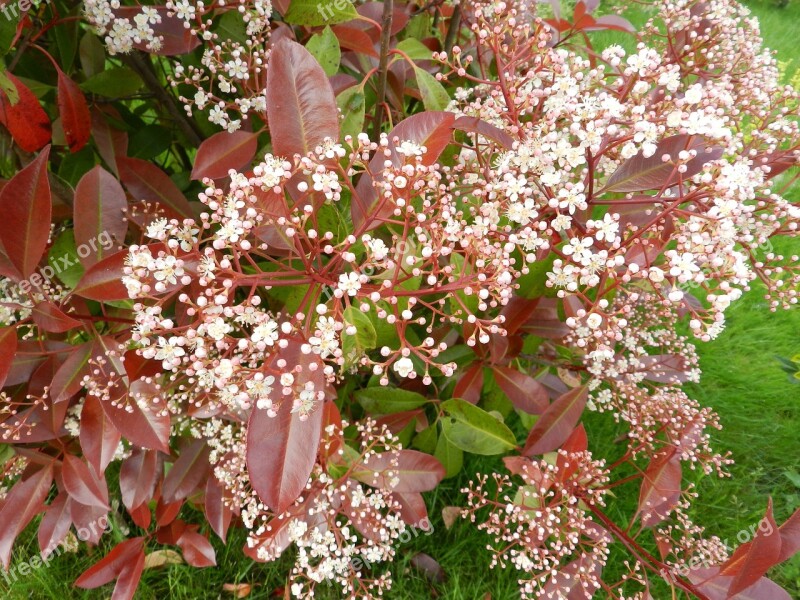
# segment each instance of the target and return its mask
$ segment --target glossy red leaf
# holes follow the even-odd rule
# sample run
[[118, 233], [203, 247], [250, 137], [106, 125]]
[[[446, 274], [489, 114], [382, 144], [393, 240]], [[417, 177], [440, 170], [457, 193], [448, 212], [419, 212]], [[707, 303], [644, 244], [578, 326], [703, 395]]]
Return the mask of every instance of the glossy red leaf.
[[501, 147], [507, 150], [511, 150], [513, 146], [514, 140], [509, 134], [495, 126], [477, 117], [463, 116], [456, 119], [453, 125], [454, 129], [471, 133], [478, 134], [483, 137], [491, 140], [495, 142]]
[[183, 556], [187, 563], [195, 567], [201, 568], [215, 566], [216, 561], [214, 548], [206, 537], [188, 528], [178, 540], [177, 545], [183, 550]]
[[110, 508], [108, 503], [109, 499], [107, 486], [104, 477], [98, 477], [92, 470], [87, 463], [74, 455], [66, 454], [63, 460], [63, 467], [62, 471], [64, 486], [71, 498], [84, 505], [102, 508], [106, 510]]
[[77, 246], [88, 246], [93, 250], [84, 256], [78, 255], [83, 267], [88, 268], [114, 252], [110, 244], [116, 241], [119, 245], [124, 242], [128, 226], [124, 211], [127, 209], [127, 200], [123, 188], [114, 176], [98, 165], [82, 177], [76, 186], [73, 211], [75, 241]]
[[233, 512], [228, 502], [233, 500], [226, 497], [226, 490], [213, 475], [208, 477], [205, 490], [204, 509], [206, 518], [213, 531], [225, 542], [228, 530], [232, 520]]
[[588, 397], [588, 390], [585, 385], [570, 390], [558, 398], [547, 408], [531, 430], [522, 453], [526, 456], [531, 457], [553, 451], [561, 447], [570, 436], [577, 424], [584, 410]]
[[120, 572], [112, 595], [110, 600], [133, 600], [135, 593], [140, 581], [144, 568], [146, 558], [143, 550], [129, 560]]
[[98, 152], [112, 172], [118, 174], [117, 163], [116, 165], [117, 158], [124, 157], [127, 155], [128, 140], [128, 134], [118, 129], [112, 127], [108, 119], [117, 116], [110, 110], [102, 111], [96, 107], [91, 110], [91, 118], [92, 136]]
[[106, 415], [99, 399], [94, 396], [86, 396], [80, 418], [81, 425], [79, 437], [81, 448], [86, 459], [93, 468], [95, 473], [103, 473], [113, 459], [122, 436], [113, 425]]
[[110, 255], [88, 268], [72, 292], [82, 297], [99, 301], [112, 301], [128, 299], [129, 295], [126, 286], [122, 283], [122, 279], [125, 275], [124, 270], [125, 262], [129, 252], [125, 249]]
[[720, 574], [720, 566], [706, 568], [694, 569], [689, 572], [688, 579], [710, 600], [792, 600], [792, 596], [785, 590], [767, 578], [763, 577], [747, 589], [734, 595], [729, 595], [729, 589], [734, 577]]
[[[154, 36], [161, 39], [161, 43], [156, 50], [147, 47], [149, 42], [146, 38], [134, 43], [134, 47], [143, 52], [163, 56], [174, 56], [190, 52], [201, 43], [196, 33], [190, 28], [185, 27], [185, 21], [176, 15], [165, 6], [161, 5], [150, 6], [159, 14], [159, 22], [149, 25], [153, 30]], [[116, 8], [113, 12], [116, 16], [126, 18], [133, 22], [135, 17], [142, 12], [140, 6], [124, 6]]]
[[154, 164], [144, 160], [135, 158], [118, 157], [116, 162], [120, 178], [124, 186], [136, 201], [144, 200], [158, 203], [164, 210], [167, 216], [176, 218], [180, 220], [194, 217], [193, 211], [183, 194], [167, 174]]
[[89, 361], [94, 356], [98, 356], [103, 354], [101, 347], [94, 342], [87, 342], [79, 346], [75, 346], [67, 358], [60, 366], [56, 372], [50, 385], [50, 396], [55, 403], [63, 402], [69, 399], [82, 388], [82, 378], [89, 373], [92, 367]]
[[340, 44], [341, 48], [353, 51], [359, 54], [379, 58], [379, 54], [373, 41], [368, 34], [359, 28], [343, 25], [335, 25], [332, 29]]
[[137, 537], [123, 541], [118, 544], [103, 558], [85, 571], [75, 582], [76, 586], [85, 589], [94, 589], [115, 580], [131, 562], [136, 560], [137, 556], [143, 552], [145, 539], [141, 537]]
[[86, 100], [79, 86], [59, 69], [57, 69], [58, 77], [57, 87], [58, 91], [57, 102], [62, 126], [67, 143], [71, 152], [76, 152], [85, 146], [91, 136], [91, 117]]
[[47, 497], [53, 478], [53, 472], [52, 465], [48, 465], [22, 481], [18, 481], [8, 493], [0, 509], [0, 561], [7, 570], [10, 562], [12, 546], [16, 538], [25, 528], [35, 515], [42, 511], [44, 501]]
[[[681, 134], [668, 137], [659, 142], [655, 152], [652, 156], [645, 158], [641, 151], [636, 155], [627, 160], [612, 174], [604, 188], [598, 193], [609, 192], [631, 192], [666, 189], [674, 185], [681, 179], [686, 180], [700, 172], [706, 163], [721, 157], [723, 152], [722, 148], [708, 145], [704, 137]], [[672, 161], [666, 162], [662, 160], [663, 155], [668, 154], [676, 161], [679, 152], [693, 150], [697, 152], [697, 156], [686, 163], [687, 171], [680, 175]]]
[[240, 130], [230, 133], [226, 131], [218, 133], [203, 141], [198, 149], [191, 177], [195, 179], [210, 178], [214, 179], [227, 177], [230, 169], [239, 170], [249, 165], [257, 151], [258, 137], [255, 133]]
[[48, 301], [43, 301], [36, 304], [32, 310], [32, 316], [38, 327], [44, 331], [52, 333], [63, 333], [72, 329], [83, 326], [81, 322], [70, 317], [59, 309], [56, 305]]
[[515, 368], [502, 366], [494, 366], [493, 371], [497, 384], [506, 395], [516, 409], [531, 414], [541, 414], [548, 409], [549, 401], [548, 393], [542, 384], [532, 377], [519, 371]]
[[642, 524], [647, 527], [655, 525], [662, 521], [678, 503], [682, 489], [682, 472], [680, 458], [674, 446], [668, 446], [663, 449], [653, 458], [645, 471], [641, 486], [638, 507], [638, 511], [642, 518]]
[[3, 225], [0, 229], [0, 240], [10, 261], [25, 278], [29, 277], [35, 270], [46, 248], [50, 232], [51, 216], [51, 199], [50, 186], [47, 173], [47, 163], [49, 155], [48, 146], [29, 164], [18, 172], [0, 191], [0, 213], [3, 217]]
[[129, 511], [148, 502], [153, 498], [158, 480], [161, 473], [159, 457], [157, 452], [153, 450], [144, 450], [140, 448], [135, 448], [130, 456], [124, 460], [120, 469], [119, 481], [122, 500], [124, 505]]
[[[143, 409], [134, 398], [126, 398], [119, 402], [123, 405], [114, 406], [110, 401], [102, 401], [102, 406], [112, 423], [122, 435], [126, 439], [136, 446], [157, 449], [169, 454], [170, 416], [162, 411]], [[158, 396], [158, 391], [153, 384], [148, 384], [141, 380], [131, 383], [130, 394], [152, 398]]]
[[[254, 409], [250, 416], [247, 433], [247, 465], [253, 487], [265, 504], [277, 513], [282, 513], [294, 502], [304, 489], [316, 460], [320, 440], [323, 411], [320, 405], [305, 420], [301, 420], [298, 413], [291, 412], [291, 402], [283, 401], [275, 417], [270, 417], [265, 409]], [[295, 385], [302, 386], [310, 380], [318, 391], [325, 389], [326, 383], [321, 367], [313, 371], [308, 370], [311, 362], [318, 359], [300, 352], [301, 340], [292, 339], [286, 348], [273, 357], [269, 365], [273, 370], [278, 356], [289, 364], [302, 366], [303, 370], [295, 376]]]
[[782, 562], [792, 557], [800, 551], [800, 509], [797, 509], [790, 518], [783, 523], [780, 528], [780, 533], [782, 542], [781, 551], [778, 562]]
[[304, 155], [312, 151], [327, 138], [339, 141], [339, 121], [337, 104], [331, 85], [323, 69], [316, 60], [302, 45], [285, 38], [275, 45], [269, 60], [266, 93], [267, 112], [274, 154], [291, 158], [295, 153]]
[[472, 404], [477, 404], [480, 399], [484, 380], [484, 367], [482, 361], [472, 365], [464, 372], [455, 385], [453, 392], [452, 397], [457, 398], [461, 398]]
[[47, 508], [39, 526], [37, 536], [40, 549], [42, 554], [46, 556], [56, 549], [69, 532], [72, 523], [70, 513], [70, 505], [71, 499], [67, 493], [61, 492]]
[[27, 152], [35, 152], [44, 147], [51, 140], [51, 127], [49, 118], [33, 92], [12, 74], [5, 72], [5, 76], [15, 85], [17, 91], [18, 99], [13, 105], [4, 91], [0, 90], [0, 123], [4, 125], [20, 148]]
[[[770, 498], [766, 513], [749, 545], [747, 553], [742, 558], [728, 590], [729, 596], [734, 596], [754, 584], [766, 574], [768, 570], [780, 562], [781, 548], [782, 542], [778, 527], [774, 519], [772, 502]], [[762, 524], [767, 525], [762, 530]]]
[[429, 454], [409, 449], [403, 449], [396, 453], [392, 452], [385, 452], [370, 456], [368, 460], [360, 463], [353, 470], [353, 477], [362, 482], [372, 486], [397, 492], [421, 492], [433, 490], [445, 476], [445, 469], [439, 460]]
[[184, 503], [183, 499], [172, 503], [164, 503], [160, 497], [156, 506], [156, 521], [159, 527], [171, 524], [177, 518]]
[[15, 326], [0, 328], [0, 390], [4, 386], [8, 375], [12, 367], [17, 350], [18, 343]]
[[210, 467], [208, 460], [210, 449], [204, 440], [194, 440], [182, 447], [180, 454], [165, 478], [162, 487], [162, 497], [165, 502], [169, 503], [185, 499], [195, 491], [209, 473]]
[[421, 493], [415, 492], [394, 492], [391, 497], [399, 503], [399, 514], [401, 518], [407, 525], [420, 528], [431, 527], [428, 517], [427, 507], [424, 499]]

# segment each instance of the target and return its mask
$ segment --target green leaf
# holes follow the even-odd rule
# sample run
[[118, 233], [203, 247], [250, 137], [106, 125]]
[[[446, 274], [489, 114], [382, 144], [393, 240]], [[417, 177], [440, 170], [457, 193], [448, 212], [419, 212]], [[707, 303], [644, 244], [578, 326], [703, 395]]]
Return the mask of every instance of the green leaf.
[[79, 56], [82, 68], [86, 77], [91, 77], [103, 71], [105, 67], [105, 53], [104, 46], [97, 36], [90, 32], [86, 32], [82, 37], [79, 46]]
[[138, 158], [149, 160], [154, 159], [165, 151], [168, 150], [172, 142], [172, 132], [168, 129], [159, 125], [151, 124], [136, 130], [130, 138], [128, 156]]
[[292, 0], [284, 18], [286, 22], [297, 25], [314, 26], [332, 25], [349, 21], [358, 18], [358, 13], [350, 0]]
[[[346, 365], [354, 364], [366, 351], [376, 347], [377, 335], [375, 329], [369, 317], [357, 308], [351, 306], [344, 310], [344, 317], [345, 329], [342, 333], [342, 348]], [[355, 335], [351, 335], [346, 332], [347, 326], [354, 326], [356, 329]]]
[[357, 86], [353, 86], [342, 91], [337, 97], [337, 105], [341, 112], [344, 118], [341, 124], [341, 132], [342, 138], [348, 134], [354, 139], [363, 131], [365, 118], [365, 96], [362, 90]]
[[412, 447], [426, 453], [430, 454], [434, 453], [437, 443], [437, 437], [438, 435], [436, 422], [417, 434], [414, 438], [412, 443]]
[[337, 73], [340, 65], [341, 57], [341, 50], [339, 42], [336, 36], [332, 31], [329, 25], [321, 32], [313, 35], [306, 44], [306, 48], [318, 61], [327, 75], [332, 76]]
[[81, 86], [83, 90], [100, 95], [112, 98], [118, 98], [130, 96], [134, 94], [141, 89], [143, 82], [139, 76], [132, 70], [124, 67], [116, 67], [96, 74], [85, 81]]
[[3, 18], [0, 21], [0, 57], [4, 56], [11, 48], [12, 43], [16, 35], [16, 31], [19, 19], [19, 12], [13, 12], [9, 10], [8, 12], [3, 14]]
[[556, 258], [556, 254], [552, 252], [546, 257], [528, 266], [529, 272], [518, 279], [519, 287], [517, 294], [523, 298], [530, 299], [546, 296], [555, 296], [557, 290], [546, 287], [547, 276], [547, 272], [552, 270], [553, 264]]
[[432, 60], [432, 51], [417, 39], [411, 37], [399, 42], [396, 46], [396, 48], [406, 54], [410, 58], [415, 61], [426, 60]]
[[236, 10], [232, 10], [224, 13], [220, 19], [215, 31], [221, 38], [245, 44], [248, 38], [246, 26], [243, 15]]
[[0, 70], [0, 88], [7, 98], [13, 107], [19, 100], [19, 94], [15, 84], [7, 77], [4, 70]]
[[427, 403], [428, 399], [417, 393], [397, 388], [377, 386], [362, 389], [355, 393], [355, 398], [368, 413], [375, 414], [391, 414], [416, 409]]
[[55, 272], [56, 276], [65, 284], [70, 288], [74, 288], [83, 275], [84, 269], [80, 262], [76, 246], [73, 230], [66, 230], [57, 237], [50, 249], [48, 255], [48, 262]]
[[417, 81], [425, 109], [429, 111], [445, 111], [450, 102], [450, 98], [442, 84], [432, 75], [423, 69], [415, 66], [414, 68]]
[[445, 478], [450, 478], [456, 476], [461, 471], [463, 464], [463, 451], [452, 443], [445, 435], [440, 435], [435, 448], [434, 455], [442, 464], [445, 468], [446, 473]]
[[517, 443], [513, 433], [504, 423], [480, 408], [460, 399], [451, 399], [442, 403], [441, 407], [447, 415], [441, 419], [443, 433], [453, 445], [464, 451], [476, 454], [487, 455], [494, 455], [504, 453], [516, 447]]

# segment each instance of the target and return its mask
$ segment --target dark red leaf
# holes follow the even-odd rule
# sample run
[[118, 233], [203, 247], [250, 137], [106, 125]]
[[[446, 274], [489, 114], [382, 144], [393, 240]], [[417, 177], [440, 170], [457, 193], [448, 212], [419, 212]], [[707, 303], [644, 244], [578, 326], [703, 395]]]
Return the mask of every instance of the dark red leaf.
[[120, 244], [124, 242], [128, 226], [124, 211], [127, 207], [127, 200], [123, 188], [113, 175], [97, 165], [82, 177], [76, 188], [73, 208], [75, 241], [77, 246], [91, 247], [92, 251], [83, 256], [79, 252], [79, 258], [84, 268], [89, 268], [113, 252], [113, 242]]
[[112, 595], [110, 600], [133, 600], [137, 588], [144, 569], [145, 559], [144, 551], [143, 550], [129, 560], [120, 572]]
[[682, 473], [680, 457], [675, 446], [668, 446], [663, 449], [652, 459], [645, 472], [642, 482], [638, 507], [638, 511], [642, 516], [642, 524], [647, 527], [655, 525], [664, 520], [679, 501], [682, 489]]
[[723, 573], [734, 575], [728, 591], [729, 596], [733, 596], [748, 588], [764, 576], [768, 570], [780, 562], [781, 546], [781, 537], [773, 515], [772, 501], [770, 498], [766, 513], [759, 525], [752, 540], [748, 545], [746, 553], [737, 562], [735, 573], [731, 572], [723, 565]]
[[107, 486], [104, 477], [98, 477], [92, 470], [87, 463], [77, 457], [67, 453], [64, 457], [62, 470], [64, 486], [71, 498], [84, 505], [102, 508], [106, 510], [110, 508], [108, 503], [109, 499]]
[[58, 77], [58, 89], [57, 102], [63, 130], [71, 152], [76, 152], [85, 146], [91, 136], [91, 118], [86, 100], [77, 83], [63, 73], [61, 69], [57, 69]]
[[0, 510], [0, 561], [7, 571], [10, 562], [12, 546], [16, 538], [25, 528], [35, 515], [41, 512], [52, 482], [53, 474], [52, 465], [48, 465], [23, 481], [17, 482], [11, 489], [5, 499]]
[[[721, 157], [723, 152], [722, 148], [715, 146], [709, 146], [703, 137], [682, 134], [668, 137], [659, 142], [655, 152], [652, 156], [645, 158], [641, 152], [627, 160], [612, 174], [604, 188], [598, 193], [609, 192], [630, 192], [666, 189], [676, 184], [680, 180], [686, 180], [700, 172], [706, 163]], [[687, 171], [679, 174], [673, 161], [677, 160], [678, 154], [684, 150], [693, 150], [697, 152], [697, 156], [686, 163]], [[668, 153], [673, 159], [664, 163], [662, 156]]]
[[337, 104], [330, 82], [316, 59], [300, 44], [285, 38], [275, 44], [269, 61], [266, 94], [267, 113], [274, 154], [291, 158], [295, 153], [304, 155], [312, 151], [327, 138], [339, 141], [339, 121]]
[[93, 589], [109, 583], [119, 576], [126, 567], [143, 551], [145, 538], [137, 537], [119, 543], [103, 558], [85, 571], [75, 582], [75, 586], [85, 589]]
[[[102, 405], [106, 414], [122, 436], [132, 443], [143, 448], [153, 448], [169, 453], [170, 415], [162, 411], [143, 409], [134, 398], [123, 398], [116, 406], [110, 401], [103, 401]], [[131, 384], [130, 395], [139, 395], [152, 398], [158, 396], [158, 391], [153, 384], [146, 383], [142, 380], [137, 380]]]
[[257, 150], [258, 143], [257, 134], [240, 130], [232, 133], [226, 132], [220, 132], [203, 141], [198, 149], [191, 177], [193, 179], [209, 178], [214, 179], [227, 177], [230, 169], [239, 170], [249, 165]]
[[17, 350], [18, 342], [16, 334], [16, 327], [12, 326], [0, 328], [0, 390], [4, 386], [8, 375], [11, 369]]
[[140, 448], [135, 448], [130, 456], [123, 461], [120, 471], [119, 481], [122, 500], [124, 505], [129, 511], [146, 503], [153, 498], [158, 480], [161, 473], [160, 462], [158, 454], [155, 450], [144, 450]]
[[421, 492], [433, 490], [445, 476], [445, 470], [442, 464], [434, 457], [428, 454], [414, 450], [403, 449], [398, 452], [384, 452], [373, 455], [365, 462], [360, 462], [353, 470], [352, 476], [356, 479], [371, 486], [398, 492]]
[[105, 162], [108, 167], [116, 174], [118, 174], [117, 163], [116, 165], [117, 158], [127, 156], [128, 138], [127, 133], [118, 129], [113, 128], [107, 120], [116, 116], [114, 112], [109, 109], [102, 111], [97, 108], [93, 108], [91, 112], [92, 125], [92, 136], [97, 147], [98, 152]]
[[224, 543], [233, 516], [233, 512], [230, 506], [231, 498], [227, 498], [225, 489], [214, 476], [210, 475], [207, 480], [204, 503], [204, 511], [209, 524], [213, 530], [220, 538]]
[[[267, 506], [277, 513], [282, 513], [294, 502], [304, 489], [316, 460], [320, 440], [323, 411], [319, 406], [303, 422], [298, 413], [291, 412], [291, 402], [282, 401], [276, 417], [269, 417], [266, 409], [254, 409], [251, 414], [247, 432], [247, 466], [250, 473], [252, 486]], [[309, 367], [314, 358], [300, 352], [301, 340], [290, 340], [289, 345], [271, 359], [269, 366], [273, 369], [278, 358], [284, 359], [288, 365], [302, 365], [302, 371], [295, 375], [295, 385], [302, 386], [310, 380], [316, 390], [323, 390], [327, 386], [321, 367], [311, 372]]]
[[790, 518], [783, 523], [780, 528], [781, 540], [782, 540], [781, 551], [778, 562], [782, 562], [794, 556], [800, 549], [800, 509], [797, 509]]
[[182, 448], [179, 457], [172, 466], [164, 480], [162, 488], [162, 497], [165, 502], [170, 503], [184, 499], [191, 495], [206, 477], [210, 469], [208, 460], [210, 449], [204, 440], [193, 440]]
[[29, 277], [35, 270], [45, 250], [50, 233], [51, 213], [51, 196], [47, 170], [49, 151], [49, 145], [29, 164], [18, 172], [4, 187], [0, 193], [0, 213], [3, 217], [3, 225], [0, 229], [0, 240], [10, 261], [25, 278]]
[[402, 519], [407, 525], [420, 528], [431, 528], [428, 518], [427, 506], [421, 493], [413, 492], [393, 492], [392, 497], [400, 504], [399, 514]]
[[92, 357], [103, 355], [102, 347], [93, 342], [87, 342], [79, 346], [75, 346], [67, 358], [61, 365], [56, 372], [50, 385], [50, 396], [56, 404], [68, 400], [81, 389], [83, 376], [89, 374], [91, 367], [89, 361]]
[[529, 434], [522, 453], [526, 456], [531, 457], [558, 449], [566, 442], [575, 428], [584, 410], [588, 397], [588, 390], [585, 385], [570, 390], [558, 398], [546, 409]]
[[84, 456], [96, 473], [103, 473], [105, 469], [113, 459], [120, 442], [121, 435], [107, 417], [102, 408], [101, 400], [93, 396], [86, 396], [80, 417], [81, 425], [79, 439]]
[[32, 316], [38, 327], [44, 331], [52, 333], [62, 333], [83, 325], [81, 322], [70, 317], [64, 313], [55, 305], [51, 302], [47, 301], [43, 301], [36, 304], [32, 310]]
[[12, 104], [4, 91], [0, 90], [0, 121], [9, 131], [15, 142], [26, 152], [35, 152], [44, 147], [51, 140], [51, 128], [50, 121], [34, 93], [18, 79], [6, 71], [5, 76], [15, 85], [18, 96], [17, 102]]
[[193, 210], [182, 193], [169, 177], [159, 168], [154, 164], [144, 160], [135, 158], [118, 157], [116, 163], [122, 183], [136, 201], [144, 200], [158, 203], [164, 210], [167, 216], [181, 219], [194, 217]]
[[492, 140], [507, 150], [511, 150], [514, 142], [514, 139], [504, 131], [477, 117], [463, 116], [456, 119], [453, 125], [454, 129], [477, 134], [481, 136]]
[[57, 548], [59, 544], [63, 541], [69, 531], [71, 524], [70, 509], [69, 505], [71, 501], [67, 493], [61, 492], [48, 507], [41, 521], [38, 531], [38, 539], [40, 550], [45, 557]]
[[[149, 41], [145, 39], [134, 43], [134, 47], [143, 52], [163, 56], [174, 56], [190, 52], [201, 43], [196, 33], [190, 28], [185, 27], [185, 21], [162, 5], [150, 6], [159, 14], [159, 22], [149, 25], [153, 30], [155, 37], [161, 38], [161, 44], [155, 51], [147, 47]], [[136, 15], [141, 14], [141, 8], [137, 6], [122, 6], [113, 11], [116, 16], [127, 18], [132, 23]]]
[[411, 565], [421, 572], [428, 580], [437, 583], [443, 583], [446, 579], [446, 575], [444, 571], [437, 561], [429, 555], [421, 552], [414, 555], [410, 561]]
[[456, 384], [453, 391], [453, 398], [461, 398], [472, 404], [477, 404], [480, 399], [484, 380], [484, 366], [482, 362], [478, 362], [465, 371]]
[[199, 568], [215, 566], [216, 561], [214, 548], [206, 537], [194, 531], [187, 529], [177, 541], [177, 545], [182, 549], [184, 558], [188, 564]]
[[532, 377], [519, 371], [515, 368], [502, 366], [495, 366], [493, 370], [496, 382], [517, 410], [523, 411], [530, 414], [541, 414], [548, 409], [549, 401], [548, 393], [542, 384]]

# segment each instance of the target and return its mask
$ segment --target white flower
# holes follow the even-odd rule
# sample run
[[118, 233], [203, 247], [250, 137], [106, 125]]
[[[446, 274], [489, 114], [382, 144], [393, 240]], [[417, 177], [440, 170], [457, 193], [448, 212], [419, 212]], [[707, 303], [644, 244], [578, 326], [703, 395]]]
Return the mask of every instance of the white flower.
[[340, 275], [337, 287], [338, 289], [352, 297], [356, 295], [361, 286], [359, 275], [353, 271], [349, 273]]
[[408, 377], [410, 373], [414, 372], [414, 367], [413, 363], [410, 358], [406, 357], [402, 357], [393, 364], [393, 368], [396, 373], [401, 377]]

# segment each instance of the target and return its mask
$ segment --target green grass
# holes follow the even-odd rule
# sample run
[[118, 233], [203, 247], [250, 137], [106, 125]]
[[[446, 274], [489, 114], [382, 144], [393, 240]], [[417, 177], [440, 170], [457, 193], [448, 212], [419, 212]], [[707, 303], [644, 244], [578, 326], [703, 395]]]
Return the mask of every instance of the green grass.
[[[716, 341], [699, 345], [703, 382], [687, 391], [720, 414], [724, 430], [714, 434], [715, 449], [731, 452], [736, 462], [730, 469], [731, 479], [704, 478], [698, 482], [699, 499], [693, 511], [697, 521], [706, 526], [709, 532], [735, 543], [736, 535], [761, 519], [769, 497], [773, 498], [777, 521], [785, 520], [800, 504], [800, 385], [792, 384], [780, 369], [774, 355], [792, 356], [800, 350], [800, 311], [769, 313], [760, 288], [756, 287], [727, 311], [728, 327]], [[501, 469], [500, 460], [468, 458], [462, 475], [427, 495], [434, 532], [428, 535], [421, 534], [399, 548], [399, 557], [393, 568], [395, 585], [387, 597], [391, 600], [438, 598], [449, 600], [479, 600], [489, 594], [495, 600], [518, 598], [514, 572], [489, 569], [490, 554], [485, 550], [486, 538], [467, 523], [459, 521], [448, 531], [440, 515], [443, 507], [464, 503], [458, 490], [466, 483], [468, 473]], [[250, 583], [253, 587], [252, 599], [276, 598], [275, 592], [283, 586], [288, 560], [268, 565], [254, 563], [242, 555], [243, 534], [233, 532], [227, 547], [215, 540], [219, 568], [199, 570], [181, 564], [145, 572], [137, 597], [142, 600], [220, 598], [225, 583]], [[8, 585], [0, 574], [0, 597], [10, 600], [35, 599], [108, 599], [111, 587], [89, 592], [72, 588], [73, 580], [113, 545], [113, 536], [98, 549], [63, 555]], [[780, 60], [794, 59], [800, 17], [800, 1], [793, 1], [787, 9], [777, 9], [771, 0], [747, 2], [759, 20], [768, 46], [778, 51]], [[423, 551], [438, 560], [446, 575], [445, 583], [432, 583], [409, 563], [412, 555]], [[792, 594], [800, 599], [800, 558], [796, 557], [770, 574]], [[14, 566], [39, 551], [33, 531], [28, 531], [14, 553]], [[619, 504], [626, 507], [635, 506], [638, 490], [635, 486], [620, 490]], [[607, 445], [616, 436], [612, 427], [593, 418], [590, 424], [596, 434], [607, 430]], [[777, 250], [798, 252], [800, 247], [796, 240], [782, 244]], [[602, 47], [615, 36], [597, 36], [596, 47]], [[787, 81], [800, 66], [796, 59], [787, 69]], [[332, 591], [327, 597], [339, 597]]]

